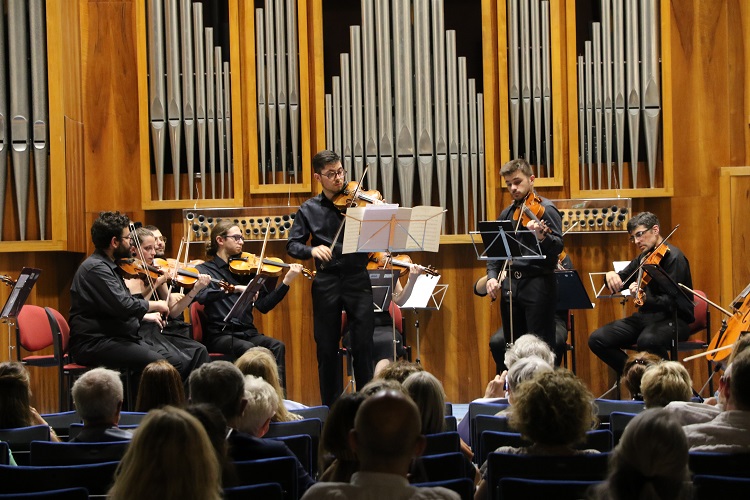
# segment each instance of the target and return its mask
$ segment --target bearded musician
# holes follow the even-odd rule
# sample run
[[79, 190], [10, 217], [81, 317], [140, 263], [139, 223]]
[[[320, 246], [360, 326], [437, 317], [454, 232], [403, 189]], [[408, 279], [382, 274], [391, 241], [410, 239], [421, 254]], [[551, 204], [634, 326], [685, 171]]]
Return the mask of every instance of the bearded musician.
[[[608, 365], [614, 369], [619, 377], [622, 373], [627, 356], [622, 349], [636, 345], [639, 351], [647, 351], [666, 358], [674, 335], [675, 301], [673, 297], [667, 294], [653, 279], [640, 289], [642, 304], [633, 315], [610, 323], [594, 331], [589, 338], [588, 344], [591, 350]], [[634, 296], [639, 293], [638, 274], [637, 270], [646, 257], [656, 250], [665, 254], [657, 264], [676, 282], [692, 288], [691, 274], [688, 260], [678, 247], [665, 242], [660, 230], [658, 217], [651, 212], [642, 212], [631, 218], [627, 224], [627, 229], [630, 234], [630, 241], [636, 245], [641, 253], [619, 272], [610, 271], [606, 275], [606, 283], [611, 293], [616, 293], [627, 287]], [[689, 334], [689, 324], [694, 321], [693, 308], [681, 304], [677, 312], [677, 329], [679, 340], [685, 340]]]

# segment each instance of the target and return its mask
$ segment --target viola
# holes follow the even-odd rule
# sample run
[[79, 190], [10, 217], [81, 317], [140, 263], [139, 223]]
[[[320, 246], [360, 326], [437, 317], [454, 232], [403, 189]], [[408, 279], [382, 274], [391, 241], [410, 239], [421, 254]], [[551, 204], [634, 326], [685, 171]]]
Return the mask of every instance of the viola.
[[[170, 278], [171, 283], [180, 287], [188, 290], [192, 289], [195, 284], [198, 280], [200, 276], [199, 270], [193, 267], [181, 263], [175, 259], [159, 259], [154, 259], [154, 264], [164, 273]], [[215, 283], [221, 288], [230, 293], [234, 291], [234, 285], [222, 280], [211, 278], [211, 282]]]
[[[399, 276], [402, 277], [408, 274], [412, 261], [408, 255], [397, 255], [391, 258], [390, 254], [386, 252], [378, 252], [376, 253], [370, 253], [368, 257], [369, 261], [367, 267], [369, 269], [383, 269], [391, 267], [392, 268], [399, 271]], [[417, 266], [426, 274], [433, 276], [439, 275], [438, 270], [431, 266]]]
[[357, 190], [357, 181], [351, 181], [345, 185], [343, 190], [332, 199], [333, 204], [338, 210], [342, 212], [351, 207], [360, 207], [368, 204], [372, 204], [378, 201], [382, 201], [383, 197], [379, 191], [373, 190], [366, 191], [361, 189]]
[[153, 280], [157, 279], [165, 273], [162, 270], [154, 266], [149, 265], [139, 259], [133, 258], [123, 258], [116, 261], [119, 271], [126, 279], [136, 279]]
[[[641, 262], [641, 267], [647, 264], [651, 264], [658, 265], [664, 256], [670, 251], [666, 244], [660, 244]], [[638, 282], [639, 284], [634, 300], [634, 304], [639, 307], [644, 304], [645, 295], [643, 288], [649, 283], [651, 278], [648, 273], [643, 273], [641, 269]]]
[[[261, 263], [259, 257], [254, 254], [242, 251], [241, 255], [230, 257], [229, 263], [230, 269], [233, 273], [241, 275], [251, 274], [260, 272], [270, 276], [278, 276], [284, 268], [289, 268], [290, 265], [275, 257], [264, 258]], [[316, 272], [303, 268], [302, 275], [309, 279], [314, 278]]]
[[750, 330], [750, 292], [745, 297], [743, 303], [727, 321], [722, 324], [722, 328], [712, 339], [708, 347], [708, 352], [715, 350], [717, 351], [707, 355], [707, 360], [712, 361], [720, 361], [729, 356], [731, 349], [727, 348], [737, 342], [741, 334]]

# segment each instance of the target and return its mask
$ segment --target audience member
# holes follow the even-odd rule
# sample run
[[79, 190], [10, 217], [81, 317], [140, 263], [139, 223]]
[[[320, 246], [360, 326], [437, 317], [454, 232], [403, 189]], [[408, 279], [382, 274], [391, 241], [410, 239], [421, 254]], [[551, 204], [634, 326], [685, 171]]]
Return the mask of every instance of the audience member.
[[227, 426], [226, 421], [220, 410], [216, 406], [207, 403], [189, 405], [184, 409], [199, 421], [204, 428], [216, 454], [217, 459], [222, 471], [222, 487], [225, 488], [239, 485], [239, 483], [233, 463], [230, 459], [228, 451], [228, 445], [226, 440]]
[[[519, 387], [524, 382], [532, 379], [535, 375], [539, 373], [552, 371], [554, 368], [546, 361], [535, 355], [520, 359], [514, 363], [508, 371], [505, 381], [508, 402], [511, 406], [515, 401], [514, 390]], [[499, 413], [498, 416], [502, 414], [505, 415], [509, 414], [511, 407]]]
[[323, 471], [318, 481], [331, 482], [349, 482], [353, 473], [359, 470], [359, 462], [354, 452], [349, 446], [348, 435], [353, 428], [356, 412], [366, 397], [362, 392], [344, 394], [338, 398], [331, 409], [323, 428], [319, 445], [319, 470]]
[[728, 368], [720, 382], [720, 396], [725, 399], [724, 411], [720, 413], [711, 421], [684, 426], [690, 450], [729, 453], [742, 453], [750, 451], [750, 351], [745, 350], [736, 357]]
[[621, 379], [621, 385], [625, 387], [630, 393], [632, 400], [639, 401], [643, 401], [643, 396], [641, 390], [641, 383], [642, 377], [647, 368], [662, 361], [660, 357], [655, 354], [650, 353], [646, 351], [638, 351], [630, 355], [626, 361]]
[[278, 408], [272, 419], [273, 422], [283, 422], [303, 419], [302, 417], [289, 411], [291, 409], [305, 408], [305, 405], [289, 400], [284, 399], [284, 392], [279, 379], [277, 363], [272, 352], [264, 347], [258, 346], [249, 349], [239, 358], [234, 363], [244, 375], [251, 375], [262, 378], [272, 386], [276, 392], [279, 401], [283, 403], [278, 405]]
[[[530, 446], [517, 448], [507, 446], [494, 450], [501, 453], [543, 455], [568, 455], [598, 453], [598, 450], [578, 450], [573, 447], [584, 440], [587, 431], [592, 429], [596, 421], [592, 394], [579, 378], [565, 368], [551, 371], [537, 373], [532, 379], [522, 383], [514, 391], [514, 408], [509, 420], [510, 425], [519, 431], [523, 437], [531, 442]], [[481, 469], [483, 478], [479, 484], [475, 498], [480, 499], [488, 498], [487, 467], [486, 462]]]
[[412, 362], [404, 360], [399, 360], [389, 364], [379, 371], [376, 377], [387, 380], [394, 380], [402, 384], [413, 373], [424, 371], [422, 365]]
[[688, 449], [686, 439], [679, 424], [671, 418], [670, 414], [661, 408], [645, 410], [634, 418], [627, 426], [620, 441], [611, 455], [607, 480], [593, 489], [588, 497], [598, 500], [619, 500], [642, 499], [667, 500], [687, 500], [693, 498], [688, 465]]
[[123, 386], [118, 372], [104, 368], [95, 368], [83, 374], [74, 384], [72, 390], [73, 401], [77, 412], [83, 420], [84, 426], [80, 433], [69, 441], [78, 442], [102, 442], [129, 440], [133, 437], [129, 431], [118, 428], [123, 400]]
[[641, 388], [646, 408], [663, 407], [673, 401], [690, 401], [692, 394], [692, 381], [689, 374], [683, 365], [674, 361], [663, 361], [647, 368], [642, 377]]
[[142, 500], [147, 498], [198, 500], [221, 499], [220, 468], [212, 445], [204, 428], [198, 420], [182, 409], [168, 407], [152, 410], [143, 420], [117, 470], [114, 483], [107, 496], [113, 500]]
[[184, 407], [186, 402], [185, 392], [179, 371], [170, 363], [165, 360], [159, 360], [146, 366], [141, 375], [135, 409], [139, 412], [147, 412], [152, 409], [168, 405], [178, 407]]
[[272, 418], [276, 413], [279, 406], [279, 399], [273, 387], [267, 382], [261, 378], [250, 375], [244, 376], [244, 395], [247, 403], [238, 427], [239, 430], [256, 437], [263, 437], [268, 431]]
[[349, 436], [350, 445], [360, 462], [359, 471], [353, 474], [349, 483], [337, 482], [318, 483], [312, 486], [302, 498], [310, 500], [332, 498], [363, 499], [368, 498], [429, 499], [459, 499], [458, 493], [442, 488], [418, 488], [408, 483], [407, 476], [412, 459], [421, 454], [425, 446], [424, 436], [420, 434], [420, 421], [418, 408], [407, 396], [396, 391], [383, 391], [372, 396], [365, 400], [360, 407], [355, 418], [355, 427]]
[[227, 439], [229, 446], [229, 455], [235, 461], [240, 461], [289, 456], [294, 457], [297, 465], [297, 475], [298, 491], [301, 493], [307, 490], [313, 481], [294, 455], [284, 443], [268, 439], [264, 439], [236, 430], [241, 425], [242, 417], [248, 402], [245, 396], [244, 378], [239, 369], [231, 363], [224, 361], [215, 361], [204, 365], [194, 371], [189, 378], [190, 395], [191, 403], [211, 403], [220, 409], [226, 420], [228, 428]]
[[377, 378], [367, 383], [367, 384], [358, 390], [366, 396], [371, 396], [384, 390], [392, 390], [406, 394], [408, 394], [403, 387], [403, 385], [395, 380], [389, 380]]
[[[30, 404], [31, 391], [30, 386], [30, 376], [25, 366], [18, 362], [1, 362], [0, 367], [0, 429], [10, 429], [41, 425], [49, 425]], [[50, 440], [55, 441], [60, 441], [55, 432], [50, 426]]]

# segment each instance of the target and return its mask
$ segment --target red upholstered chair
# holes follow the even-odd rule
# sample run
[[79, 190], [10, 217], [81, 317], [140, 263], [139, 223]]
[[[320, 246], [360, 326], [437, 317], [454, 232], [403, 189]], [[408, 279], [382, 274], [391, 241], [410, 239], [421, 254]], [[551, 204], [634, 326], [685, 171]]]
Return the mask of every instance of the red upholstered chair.
[[[203, 305], [193, 301], [189, 306], [192, 337], [195, 341], [203, 343], [203, 326], [206, 321]], [[209, 352], [209, 356], [211, 360], [228, 360], [231, 358], [222, 353], [213, 353]]]
[[59, 405], [60, 412], [70, 408], [70, 397], [66, 396], [65, 386], [66, 388], [69, 395], [74, 379], [90, 368], [73, 362], [68, 353], [69, 346], [70, 332], [69, 324], [60, 312], [53, 308], [47, 307], [44, 309], [48, 327], [52, 333], [54, 340], [54, 356], [58, 370], [58, 383]]
[[[17, 346], [21, 347], [25, 350], [33, 353], [53, 346], [54, 338], [44, 308], [33, 305], [24, 305], [18, 315], [16, 324]], [[20, 348], [16, 350], [18, 361], [30, 366], [53, 367], [56, 365], [55, 354], [33, 354], [22, 357]]]

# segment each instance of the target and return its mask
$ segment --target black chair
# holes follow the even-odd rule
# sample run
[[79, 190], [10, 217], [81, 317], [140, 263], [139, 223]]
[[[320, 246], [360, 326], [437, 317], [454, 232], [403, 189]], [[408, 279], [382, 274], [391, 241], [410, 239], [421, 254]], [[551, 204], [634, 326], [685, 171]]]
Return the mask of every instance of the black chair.
[[462, 453], [458, 452], [433, 455], [424, 455], [415, 459], [412, 469], [413, 473], [412, 477], [418, 478], [419, 482], [428, 482], [466, 478], [473, 479], [474, 475], [474, 470], [470, 463]]
[[426, 441], [426, 446], [423, 455], [433, 455], [445, 453], [461, 452], [460, 439], [460, 435], [454, 431], [452, 432], [445, 432], [425, 435]]
[[556, 456], [543, 456], [490, 453], [487, 460], [488, 464], [488, 487], [494, 499], [499, 486], [500, 480], [506, 478], [514, 478], [577, 481], [601, 481], [605, 479], [607, 473], [609, 453]]
[[[489, 454], [498, 448], [503, 446], [520, 447], [530, 446], [532, 443], [522, 437], [520, 433], [500, 432], [484, 431], [480, 438], [480, 452], [478, 457], [481, 461], [476, 463], [482, 464]], [[611, 452], [613, 445], [612, 433], [607, 430], [596, 430], [587, 432], [585, 441], [575, 446], [576, 450], [593, 449], [603, 453]]]
[[720, 496], [723, 498], [747, 498], [748, 493], [750, 493], [750, 478], [745, 478], [708, 475], [694, 475], [693, 480], [695, 488], [695, 500], [713, 500]]
[[43, 500], [88, 500], [89, 496], [88, 491], [84, 488], [70, 488], [66, 489], [28, 493], [20, 493], [0, 494], [0, 500], [32, 500], [36, 499]]
[[280, 484], [276, 483], [263, 483], [263, 484], [239, 486], [224, 489], [224, 500], [244, 500], [256, 498], [266, 500], [284, 500], [284, 493]]
[[271, 438], [304, 434], [310, 436], [312, 441], [312, 469], [317, 475], [318, 445], [322, 430], [322, 423], [320, 419], [316, 418], [310, 418], [301, 420], [285, 422], [272, 422], [269, 426], [269, 431], [263, 436], [266, 438]]
[[62, 440], [67, 440], [69, 427], [71, 424], [78, 423], [82, 423], [82, 420], [76, 411], [67, 411], [64, 412], [41, 415], [44, 420], [53, 428], [58, 437]]
[[75, 465], [101, 463], [121, 460], [127, 449], [129, 441], [90, 443], [80, 443], [33, 441], [30, 446], [31, 454], [30, 462], [32, 466], [52, 466]]
[[505, 499], [532, 498], [553, 498], [556, 500], [578, 500], [586, 497], [589, 488], [600, 483], [599, 481], [577, 481], [555, 480], [541, 480], [514, 478], [502, 478], [499, 483], [499, 499]]
[[301, 416], [305, 419], [316, 418], [320, 420], [323, 425], [326, 420], [329, 413], [329, 407], [325, 405], [319, 405], [321, 406], [316, 406], [305, 408], [290, 410], [290, 412]]
[[50, 428], [46, 425], [37, 425], [33, 426], [13, 429], [4, 429], [0, 430], [0, 441], [6, 442], [13, 454], [15, 460], [18, 465], [30, 465], [29, 457], [30, 443], [33, 441], [50, 441]]
[[296, 460], [291, 456], [258, 460], [233, 462], [238, 479], [241, 485], [257, 485], [271, 482], [280, 484], [284, 494], [284, 498], [288, 500], [295, 500], [299, 497], [297, 485], [297, 470]]
[[[78, 437], [78, 436], [83, 429], [85, 424], [71, 424], [68, 430], [68, 436], [69, 440], [71, 440]], [[131, 432], [137, 429], [138, 425], [119, 425], [118, 427], [121, 429], [130, 430]]]
[[470, 444], [475, 454], [478, 451], [474, 448], [478, 445], [479, 434], [476, 433], [475, 426], [475, 420], [478, 415], [494, 415], [508, 407], [509, 405], [492, 403], [481, 403], [473, 402], [469, 404], [467, 415], [463, 418], [469, 418], [470, 437], [472, 441]]
[[467, 478], [455, 479], [421, 483], [416, 483], [412, 486], [421, 487], [442, 487], [453, 491], [459, 494], [462, 500], [473, 500], [475, 490], [473, 481]]
[[452, 415], [446, 415], [445, 418], [445, 430], [451, 432], [457, 431], [458, 422], [456, 417]]
[[293, 452], [298, 459], [305, 470], [314, 478], [314, 469], [312, 461], [312, 440], [311, 436], [304, 434], [299, 435], [275, 437], [271, 439], [284, 442], [289, 449]]
[[8, 465], [9, 463], [9, 448], [8, 443], [4, 442], [5, 441], [0, 441], [0, 465]]
[[508, 419], [504, 417], [499, 417], [492, 415], [486, 415], [482, 414], [476, 416], [473, 421], [472, 448], [476, 456], [480, 451], [480, 441], [482, 433], [487, 431], [500, 432], [513, 432], [508, 423]]
[[107, 463], [69, 466], [45, 466], [41, 467], [27, 466], [0, 466], [0, 482], [5, 492], [12, 493], [38, 492], [69, 488], [84, 488], [92, 495], [105, 495], [109, 489], [113, 481], [114, 474], [119, 462], [105, 462]]
[[613, 445], [617, 445], [619, 442], [625, 429], [628, 424], [637, 414], [632, 413], [612, 412], [609, 417], [609, 427], [613, 437]]
[[691, 451], [689, 454], [689, 464], [691, 472], [695, 475], [699, 475], [722, 476], [740, 478], [750, 478], [750, 453], [716, 453]]

